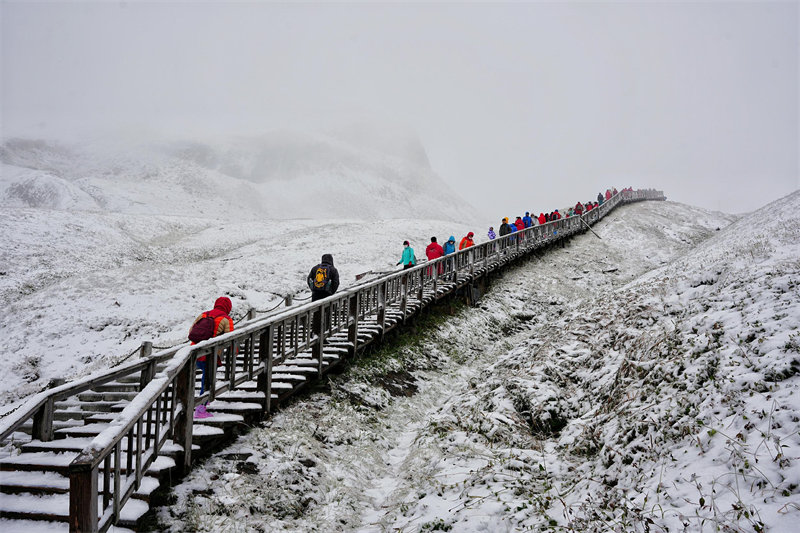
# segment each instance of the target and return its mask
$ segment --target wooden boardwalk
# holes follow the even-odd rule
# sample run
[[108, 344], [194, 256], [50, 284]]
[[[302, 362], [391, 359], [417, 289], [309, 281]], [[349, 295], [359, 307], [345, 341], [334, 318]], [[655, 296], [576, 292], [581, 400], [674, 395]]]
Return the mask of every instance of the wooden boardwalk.
[[[473, 291], [491, 274], [541, 248], [554, 245], [596, 223], [617, 206], [634, 201], [665, 199], [661, 191], [622, 192], [588, 214], [536, 226], [419, 266], [351, 287], [325, 300], [290, 308], [276, 316], [249, 320], [232, 333], [192, 346], [185, 345], [151, 355], [147, 347], [139, 360], [36, 395], [0, 422], [0, 511], [4, 532], [45, 530], [104, 531], [113, 525], [135, 529], [140, 519], [149, 511], [151, 495], [162, 485], [173, 483], [190, 469], [195, 459], [213, 452], [236, 435], [268, 416], [278, 405], [344, 361], [383, 339], [388, 332], [401, 327], [424, 308], [441, 299], [473, 295]], [[208, 359], [208, 388], [203, 394], [196, 359], [203, 354]], [[211, 400], [212, 418], [193, 420], [194, 405]]]

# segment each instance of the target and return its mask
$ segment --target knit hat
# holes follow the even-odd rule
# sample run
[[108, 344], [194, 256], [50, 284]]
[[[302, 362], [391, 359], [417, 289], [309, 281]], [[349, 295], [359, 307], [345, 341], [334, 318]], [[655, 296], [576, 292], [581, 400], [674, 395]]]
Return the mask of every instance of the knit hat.
[[406, 245], [410, 245], [409, 240], [408, 242], [407, 240], [403, 242], [404, 247]]
[[470, 238], [474, 236], [474, 233], [473, 232], [469, 232], [467, 235], [467, 237], [471, 237]]

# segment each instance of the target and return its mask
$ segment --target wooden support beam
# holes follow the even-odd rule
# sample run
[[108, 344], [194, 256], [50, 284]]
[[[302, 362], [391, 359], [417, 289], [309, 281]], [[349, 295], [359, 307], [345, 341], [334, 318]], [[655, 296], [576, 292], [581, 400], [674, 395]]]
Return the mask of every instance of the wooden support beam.
[[69, 506], [69, 525], [71, 533], [96, 533], [98, 529], [98, 467], [91, 469], [79, 464], [80, 469], [70, 468], [69, 477], [70, 481]]

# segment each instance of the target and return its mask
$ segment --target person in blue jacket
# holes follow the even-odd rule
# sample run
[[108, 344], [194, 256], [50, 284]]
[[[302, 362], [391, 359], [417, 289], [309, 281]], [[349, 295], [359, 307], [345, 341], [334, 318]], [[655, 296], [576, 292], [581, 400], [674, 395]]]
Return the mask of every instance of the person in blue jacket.
[[451, 254], [455, 252], [456, 246], [455, 238], [454, 236], [450, 236], [447, 242], [445, 243], [444, 248], [444, 254], [446, 255]]
[[529, 212], [526, 212], [524, 217], [523, 218], [524, 227], [527, 228], [531, 227], [533, 223], [532, 219]]
[[518, 231], [518, 230], [515, 224], [509, 224], [510, 232], [512, 235], [509, 239], [509, 243], [513, 243], [516, 242], [516, 236], [512, 234]]
[[400, 262], [398, 261], [397, 265], [403, 264], [403, 268], [406, 269], [413, 267], [416, 263], [416, 259], [413, 248], [411, 248], [408, 240], [403, 242], [404, 247]]
[[[456, 250], [456, 242], [455, 237], [451, 235], [448, 240], [443, 246], [445, 256], [453, 254]], [[445, 277], [450, 279], [451, 275], [449, 273], [454, 270], [454, 258], [450, 258], [446, 259], [445, 263], [445, 268], [448, 275]]]

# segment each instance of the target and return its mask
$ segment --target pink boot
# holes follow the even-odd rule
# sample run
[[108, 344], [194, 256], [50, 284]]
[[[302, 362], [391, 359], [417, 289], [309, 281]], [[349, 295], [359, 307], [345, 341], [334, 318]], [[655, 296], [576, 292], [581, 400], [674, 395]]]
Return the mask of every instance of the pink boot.
[[196, 407], [194, 413], [194, 419], [203, 419], [213, 417], [213, 414], [206, 410], [206, 406], [201, 404]]

